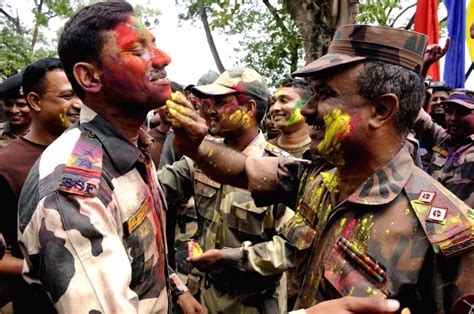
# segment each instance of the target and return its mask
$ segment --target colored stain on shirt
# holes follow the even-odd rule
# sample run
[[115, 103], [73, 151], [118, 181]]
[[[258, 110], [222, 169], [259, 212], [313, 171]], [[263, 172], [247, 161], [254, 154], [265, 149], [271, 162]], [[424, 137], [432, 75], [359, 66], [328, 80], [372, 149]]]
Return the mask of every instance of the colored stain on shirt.
[[343, 113], [338, 107], [331, 112], [323, 117], [326, 127], [325, 138], [317, 145], [317, 149], [324, 158], [337, 166], [342, 166], [346, 163], [343, 158], [343, 152], [341, 146], [341, 141], [349, 135], [351, 131], [351, 125], [350, 127], [351, 117], [348, 113]]
[[331, 193], [335, 193], [339, 192], [338, 187], [339, 179], [337, 175], [335, 174], [331, 174], [327, 172], [321, 172], [321, 175], [323, 179], [323, 183], [326, 187], [329, 192]]

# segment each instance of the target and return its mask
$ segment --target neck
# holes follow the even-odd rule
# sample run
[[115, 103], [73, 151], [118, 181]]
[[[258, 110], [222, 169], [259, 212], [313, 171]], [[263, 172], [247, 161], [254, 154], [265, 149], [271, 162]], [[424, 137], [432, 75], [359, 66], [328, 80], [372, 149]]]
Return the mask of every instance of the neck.
[[298, 123], [298, 127], [292, 130], [283, 130], [278, 138], [278, 144], [287, 147], [291, 147], [303, 145], [311, 141], [309, 134], [309, 128], [307, 124], [303, 121], [303, 123], [299, 124]]
[[17, 136], [21, 136], [25, 134], [29, 129], [30, 128], [30, 124], [24, 125], [14, 125], [10, 124], [10, 128], [12, 133], [13, 133]]
[[225, 141], [226, 145], [232, 148], [237, 151], [242, 151], [258, 136], [259, 130], [257, 126], [251, 126], [253, 127], [246, 128], [239, 134], [234, 134], [231, 136], [225, 138]]
[[338, 167], [339, 187], [338, 204], [344, 201], [365, 181], [394, 158], [401, 148], [400, 144], [392, 143], [392, 145], [384, 145], [378, 149], [370, 149], [371, 146], [365, 146], [370, 148], [365, 150], [354, 151], [346, 154], [346, 161], [344, 165]]
[[43, 145], [47, 146], [53, 142], [59, 135], [53, 134], [52, 135], [51, 130], [52, 129], [47, 126], [42, 125], [38, 123], [36, 123], [32, 122], [30, 130], [24, 137], [24, 138], [36, 144]]
[[[133, 104], [123, 105], [111, 104], [107, 102], [103, 104], [99, 104], [98, 102], [91, 102], [95, 105], [89, 107], [93, 110], [104, 119], [108, 121], [117, 131], [125, 137], [132, 143], [136, 142], [137, 135], [139, 130], [146, 118], [147, 111], [145, 109], [141, 111], [137, 111], [137, 105]], [[126, 108], [133, 108], [136, 110], [126, 110]]]

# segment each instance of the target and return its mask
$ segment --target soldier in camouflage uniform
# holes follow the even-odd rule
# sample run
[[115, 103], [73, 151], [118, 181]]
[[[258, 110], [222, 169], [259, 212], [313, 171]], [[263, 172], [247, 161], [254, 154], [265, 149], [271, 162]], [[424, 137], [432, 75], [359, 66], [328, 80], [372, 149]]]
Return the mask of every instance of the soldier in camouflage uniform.
[[345, 308], [344, 302], [324, 301], [347, 296], [368, 297], [374, 299], [393, 298], [416, 313], [468, 313], [474, 309], [474, 242], [473, 233], [474, 211], [415, 165], [407, 152], [402, 147], [405, 137], [410, 130], [420, 109], [424, 93], [423, 81], [419, 74], [426, 42], [425, 35], [398, 29], [359, 25], [347, 25], [338, 29], [327, 54], [297, 71], [293, 75], [309, 77], [316, 97], [301, 110], [312, 130], [312, 153], [321, 155], [337, 167], [323, 172], [317, 165], [281, 158], [259, 158], [243, 156], [215, 144], [202, 141], [206, 128], [190, 111], [177, 106], [171, 115], [180, 124], [181, 132], [177, 132], [175, 147], [187, 154], [214, 179], [238, 186], [248, 186], [258, 206], [277, 201], [286, 203], [296, 209], [295, 217], [282, 228], [282, 236], [295, 243], [298, 248], [311, 248], [295, 308], [317, 313]]
[[47, 148], [33, 167], [24, 185], [19, 202], [19, 242], [24, 256], [23, 277], [38, 290], [47, 294], [59, 313], [167, 313], [170, 309], [169, 291], [175, 296], [184, 312], [204, 312], [203, 308], [192, 297], [175, 275], [169, 272], [167, 267], [164, 222], [165, 202], [150, 155], [151, 139], [141, 127], [148, 111], [157, 105], [163, 105], [171, 92], [164, 68], [170, 63], [170, 57], [155, 46], [153, 36], [135, 16], [131, 5], [125, 2], [102, 2], [83, 8], [68, 21], [60, 38], [58, 51], [66, 73], [76, 93], [86, 104], [81, 111], [79, 123], [70, 128]]
[[[164, 190], [168, 204], [187, 200], [190, 196], [194, 196], [196, 213], [198, 214], [199, 228], [196, 239], [205, 252], [200, 256], [191, 257], [191, 262], [205, 273], [201, 283], [201, 301], [211, 313], [280, 313], [286, 311], [286, 282], [281, 272], [287, 268], [286, 261], [268, 261], [264, 266], [258, 252], [265, 251], [279, 258], [283, 242], [281, 238], [275, 237], [279, 227], [288, 221], [293, 215], [293, 211], [285, 206], [280, 205], [261, 207], [255, 205], [249, 191], [222, 184], [207, 177], [188, 157], [171, 165], [163, 167], [159, 173], [159, 180]], [[206, 108], [210, 121], [210, 130], [213, 135], [222, 137], [225, 145], [250, 156], [291, 156], [267, 142], [259, 129], [259, 124], [265, 114], [269, 92], [263, 78], [251, 68], [234, 68], [221, 74], [214, 83], [201, 86], [195, 86], [192, 91], [198, 97], [210, 99], [210, 106]], [[247, 263], [257, 264], [258, 272], [248, 270], [244, 263], [240, 263], [243, 250], [249, 252]], [[185, 98], [182, 94], [172, 98]]]
[[446, 129], [433, 122], [429, 114], [421, 110], [414, 127], [416, 133], [421, 142], [431, 155], [431, 161], [426, 171], [434, 178], [442, 184], [472, 208], [474, 205], [474, 92], [462, 89], [452, 90], [452, 92], [448, 99], [442, 102], [446, 109]]

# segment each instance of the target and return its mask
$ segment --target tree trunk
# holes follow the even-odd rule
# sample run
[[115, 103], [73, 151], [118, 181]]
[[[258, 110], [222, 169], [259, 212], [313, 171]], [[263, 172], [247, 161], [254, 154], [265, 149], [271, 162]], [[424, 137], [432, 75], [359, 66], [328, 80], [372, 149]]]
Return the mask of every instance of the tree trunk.
[[[31, 46], [31, 52], [35, 51], [34, 50], [35, 45], [37, 41], [39, 29], [39, 25], [35, 20], [35, 25], [34, 27], [32, 39]], [[41, 14], [42, 11], [43, 1], [44, 0], [40, 0], [36, 7], [37, 11], [37, 14]], [[36, 4], [36, 1], [35, 2]]]
[[290, 15], [295, 22], [301, 34], [304, 45], [305, 53], [305, 58], [307, 62], [314, 60], [326, 53], [332, 38], [337, 28], [342, 25], [355, 23], [357, 11], [357, 0], [283, 0], [286, 6]]
[[205, 7], [204, 6], [201, 1], [199, 8], [199, 14], [205, 31], [207, 40], [212, 54], [217, 67], [220, 73], [224, 72], [225, 70], [214, 42], [212, 34], [209, 26], [208, 19]]

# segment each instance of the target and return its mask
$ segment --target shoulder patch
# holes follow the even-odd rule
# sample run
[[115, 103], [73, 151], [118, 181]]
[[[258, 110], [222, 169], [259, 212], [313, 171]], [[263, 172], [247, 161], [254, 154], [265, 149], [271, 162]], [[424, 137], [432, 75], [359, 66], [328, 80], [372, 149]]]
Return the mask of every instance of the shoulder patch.
[[292, 155], [283, 150], [276, 146], [272, 144], [267, 142], [265, 147], [265, 151], [267, 151], [270, 155], [280, 157], [292, 157]]
[[428, 175], [419, 170], [414, 172], [405, 185], [405, 190], [410, 201], [412, 208], [418, 219], [428, 239], [432, 245], [435, 253], [441, 253], [447, 258], [464, 253], [474, 247], [473, 223], [474, 221], [470, 216], [472, 209], [460, 200], [438, 182], [433, 179]]
[[101, 143], [94, 137], [90, 136], [90, 134], [83, 132], [74, 147], [72, 152], [67, 161], [64, 167], [59, 186], [59, 190], [69, 193], [87, 196], [96, 196], [98, 191], [102, 171], [103, 151]]

